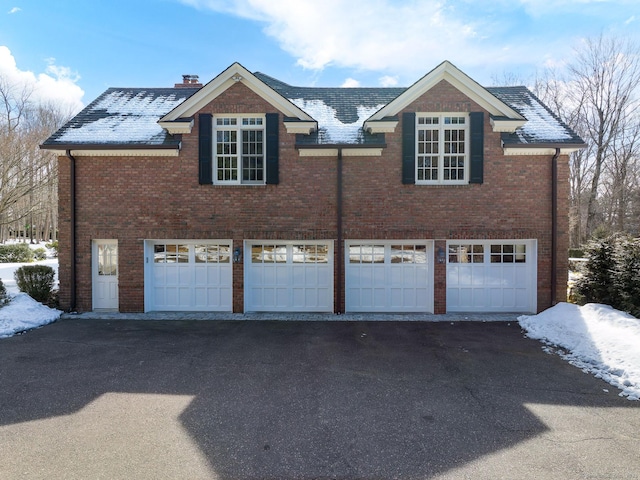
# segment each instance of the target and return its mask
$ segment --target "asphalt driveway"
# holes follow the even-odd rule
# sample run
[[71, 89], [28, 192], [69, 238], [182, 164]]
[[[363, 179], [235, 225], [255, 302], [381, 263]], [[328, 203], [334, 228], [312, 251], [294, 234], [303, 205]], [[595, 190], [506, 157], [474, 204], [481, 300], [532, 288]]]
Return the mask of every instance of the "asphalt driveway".
[[279, 322], [115, 321], [74, 319], [63, 321], [23, 335], [0, 340], [0, 479], [386, 479], [395, 478], [418, 479], [640, 479], [640, 403], [620, 398], [613, 387], [542, 351], [540, 342], [524, 338], [517, 323], [329, 322]]

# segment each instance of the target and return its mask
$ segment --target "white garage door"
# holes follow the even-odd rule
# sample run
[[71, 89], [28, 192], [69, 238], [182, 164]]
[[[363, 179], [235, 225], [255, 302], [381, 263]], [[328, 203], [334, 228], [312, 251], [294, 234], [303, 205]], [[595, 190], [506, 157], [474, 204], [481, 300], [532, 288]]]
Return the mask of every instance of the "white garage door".
[[145, 242], [146, 255], [145, 284], [145, 311], [232, 311], [232, 263], [231, 252], [232, 242], [228, 240], [221, 241], [215, 240], [158, 240]]
[[252, 241], [245, 243], [245, 311], [250, 312], [270, 311], [283, 312], [289, 311], [302, 312], [333, 312], [333, 285], [333, 247], [332, 242], [315, 241], [311, 242], [267, 241]]
[[535, 312], [537, 300], [536, 278], [537, 252], [535, 240], [516, 240], [462, 241], [448, 241], [447, 270], [447, 311], [456, 312]]
[[433, 270], [432, 266], [433, 250], [433, 242], [421, 241], [347, 241], [346, 246], [346, 302], [345, 309], [349, 312], [433, 312]]

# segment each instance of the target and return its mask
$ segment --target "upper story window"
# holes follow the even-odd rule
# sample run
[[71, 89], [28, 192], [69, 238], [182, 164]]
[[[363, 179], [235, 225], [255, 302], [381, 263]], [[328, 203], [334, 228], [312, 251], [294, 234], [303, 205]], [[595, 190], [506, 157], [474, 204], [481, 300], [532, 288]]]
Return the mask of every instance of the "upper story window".
[[429, 184], [462, 184], [469, 183], [469, 115], [464, 113], [418, 113], [416, 117], [416, 170], [415, 175], [416, 183]]
[[213, 178], [215, 184], [265, 184], [266, 174], [265, 169], [265, 116], [254, 115], [250, 116], [215, 116], [213, 124], [213, 139], [214, 145]]

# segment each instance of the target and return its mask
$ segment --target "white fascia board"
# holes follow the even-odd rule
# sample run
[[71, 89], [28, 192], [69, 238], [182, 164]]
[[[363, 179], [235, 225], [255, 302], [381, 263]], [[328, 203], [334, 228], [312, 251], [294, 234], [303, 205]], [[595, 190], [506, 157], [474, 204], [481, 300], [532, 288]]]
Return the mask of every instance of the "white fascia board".
[[493, 117], [489, 119], [492, 126], [493, 132], [506, 133], [513, 133], [519, 128], [523, 126], [526, 122], [526, 120], [514, 119], [494, 119]]
[[397, 126], [399, 122], [396, 120], [391, 121], [377, 120], [368, 120], [364, 122], [364, 129], [368, 131], [373, 134], [380, 133], [394, 133]]
[[306, 148], [302, 147], [298, 149], [300, 157], [338, 157], [338, 148]]
[[[343, 157], [363, 157], [382, 156], [383, 147], [374, 147], [364, 148], [360, 147], [356, 148], [350, 148], [346, 146], [341, 148]], [[331, 147], [323, 148], [307, 148], [301, 147], [298, 149], [300, 157], [337, 157], [340, 149]]]
[[[85, 150], [81, 149], [72, 149], [70, 152], [73, 157], [94, 157], [98, 156], [103, 157], [142, 157], [175, 157], [179, 155], [179, 148], [171, 149], [89, 149]], [[58, 156], [67, 156], [67, 150], [48, 150]]]
[[314, 121], [309, 115], [260, 80], [238, 63], [235, 63], [208, 83], [177, 107], [160, 119], [161, 123], [185, 117], [191, 117], [229, 88], [239, 81], [281, 112], [286, 116], [300, 118], [301, 120]]
[[343, 156], [348, 157], [363, 157], [378, 156], [378, 157], [382, 155], [383, 147], [372, 147], [370, 148], [343, 148], [342, 150]]
[[317, 129], [317, 122], [313, 121], [296, 121], [292, 122], [284, 121], [284, 125], [286, 129], [288, 134], [303, 134], [308, 135]]
[[[503, 147], [503, 151], [505, 155], [521, 156], [542, 155], [553, 155], [556, 153], [556, 149], [551, 147], [542, 147], [538, 148], [534, 147]], [[567, 147], [565, 148], [560, 148], [560, 155], [566, 155], [580, 150], [583, 148], [577, 147]]]
[[484, 88], [449, 62], [445, 61], [418, 81], [397, 98], [370, 117], [368, 121], [377, 120], [396, 115], [423, 95], [441, 81], [445, 80], [461, 92], [477, 103], [491, 114], [495, 116], [501, 116], [526, 121], [521, 115], [489, 92]]
[[194, 124], [194, 120], [192, 118], [189, 122], [179, 121], [159, 121], [158, 124], [170, 134], [190, 134], [192, 130]]

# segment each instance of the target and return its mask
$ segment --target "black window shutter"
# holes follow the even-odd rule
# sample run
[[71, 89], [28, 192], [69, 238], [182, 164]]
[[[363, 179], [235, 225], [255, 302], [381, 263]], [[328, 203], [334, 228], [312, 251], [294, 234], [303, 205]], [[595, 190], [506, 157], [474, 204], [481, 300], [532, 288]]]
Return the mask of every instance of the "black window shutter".
[[199, 184], [212, 184], [212, 151], [213, 147], [212, 136], [212, 114], [199, 114]]
[[415, 184], [416, 147], [415, 136], [415, 126], [416, 116], [414, 112], [404, 112], [402, 118], [402, 184]]
[[266, 184], [279, 184], [279, 178], [279, 113], [268, 113], [265, 115], [266, 123], [265, 131], [266, 135]]
[[484, 145], [484, 112], [472, 112], [468, 115], [470, 116], [470, 178], [469, 183], [483, 183], [483, 167]]

